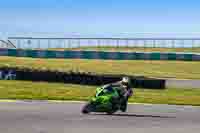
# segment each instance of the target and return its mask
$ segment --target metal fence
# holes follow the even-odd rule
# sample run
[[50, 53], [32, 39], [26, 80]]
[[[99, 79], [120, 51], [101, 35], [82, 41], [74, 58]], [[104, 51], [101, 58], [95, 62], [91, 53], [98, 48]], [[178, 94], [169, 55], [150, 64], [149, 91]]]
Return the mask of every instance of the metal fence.
[[18, 48], [29, 49], [40, 49], [61, 48], [71, 48], [90, 47], [129, 47], [150, 48], [196, 48], [200, 47], [200, 38], [42, 38], [22, 37], [9, 37], [8, 40]]

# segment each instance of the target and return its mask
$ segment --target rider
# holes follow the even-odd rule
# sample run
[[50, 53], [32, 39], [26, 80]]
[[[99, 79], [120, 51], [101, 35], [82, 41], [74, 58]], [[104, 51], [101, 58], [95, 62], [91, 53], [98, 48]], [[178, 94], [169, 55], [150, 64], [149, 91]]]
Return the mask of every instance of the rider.
[[121, 104], [120, 109], [121, 111], [125, 112], [127, 108], [127, 105], [128, 99], [131, 95], [132, 97], [133, 91], [131, 87], [131, 82], [129, 78], [130, 77], [123, 77], [122, 80], [115, 83], [108, 84], [103, 87], [106, 89], [110, 88], [108, 87], [113, 87], [117, 89], [119, 93], [120, 97]]

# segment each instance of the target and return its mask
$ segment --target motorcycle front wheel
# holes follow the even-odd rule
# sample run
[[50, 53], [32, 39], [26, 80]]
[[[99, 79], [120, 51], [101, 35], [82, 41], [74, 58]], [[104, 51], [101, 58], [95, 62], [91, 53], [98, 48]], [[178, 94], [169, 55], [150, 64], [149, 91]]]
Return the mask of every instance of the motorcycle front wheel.
[[87, 103], [82, 109], [82, 113], [84, 114], [88, 114], [88, 113], [92, 112], [93, 108], [93, 105], [91, 103]]

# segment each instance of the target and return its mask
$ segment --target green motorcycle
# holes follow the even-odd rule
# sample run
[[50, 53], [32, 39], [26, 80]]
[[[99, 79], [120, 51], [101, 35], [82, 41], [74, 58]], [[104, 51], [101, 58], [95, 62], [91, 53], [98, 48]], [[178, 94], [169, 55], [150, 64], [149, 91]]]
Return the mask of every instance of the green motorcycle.
[[110, 87], [109, 89], [99, 88], [96, 89], [96, 93], [95, 96], [90, 99], [89, 103], [88, 103], [83, 107], [82, 112], [83, 114], [87, 114], [91, 112], [103, 112], [108, 114], [112, 114], [116, 112], [120, 109], [120, 96], [117, 90], [117, 89]]

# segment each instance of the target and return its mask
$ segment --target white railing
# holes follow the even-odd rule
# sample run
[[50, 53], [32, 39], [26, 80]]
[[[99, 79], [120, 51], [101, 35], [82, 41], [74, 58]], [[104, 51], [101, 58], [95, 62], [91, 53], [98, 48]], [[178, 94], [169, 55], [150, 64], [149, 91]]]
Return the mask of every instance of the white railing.
[[115, 47], [127, 47], [156, 48], [195, 48], [200, 47], [200, 38], [42, 38], [22, 37], [9, 37], [8, 40], [12, 43], [18, 48], [31, 49], [39, 49], [60, 48], [70, 48], [91, 47], [110, 47], [108, 46]]

